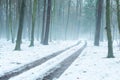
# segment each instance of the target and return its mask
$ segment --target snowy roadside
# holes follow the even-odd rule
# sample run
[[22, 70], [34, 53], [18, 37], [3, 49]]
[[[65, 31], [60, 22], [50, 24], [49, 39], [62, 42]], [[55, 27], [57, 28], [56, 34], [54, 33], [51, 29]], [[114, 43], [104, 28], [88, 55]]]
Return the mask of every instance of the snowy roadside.
[[87, 47], [82, 53], [72, 64], [60, 77], [60, 78], [56, 80], [120, 80], [119, 76], [120, 74], [120, 52], [117, 47], [115, 43], [114, 47], [114, 54], [116, 58], [114, 58], [110, 59], [106, 58], [107, 54], [107, 48], [106, 43], [102, 43], [100, 47], [96, 47], [92, 45], [94, 43], [89, 43], [88, 41], [88, 45]]
[[62, 62], [73, 54], [81, 48], [83, 47], [84, 44], [85, 46], [85, 42], [81, 42], [80, 44], [76, 46], [71, 48], [71, 49], [68, 50], [53, 58], [42, 64], [27, 71], [19, 75], [9, 79], [10, 80], [38, 80], [36, 79], [41, 80], [42, 80], [42, 78], [48, 74], [50, 70], [51, 71], [53, 69], [59, 68], [60, 67], [60, 63]]
[[33, 47], [27, 47], [29, 46], [29, 42], [27, 41], [23, 41], [23, 43], [21, 47], [22, 49], [22, 51], [14, 51], [14, 48], [15, 44], [10, 43], [12, 42], [6, 42], [8, 41], [1, 40], [0, 47], [0, 76], [4, 75], [7, 72], [11, 71], [24, 65], [34, 61], [38, 59], [42, 58], [48, 55], [53, 54], [53, 53], [61, 50], [73, 45], [77, 43], [79, 41], [68, 41], [64, 42], [66, 41], [51, 42], [50, 45], [44, 46], [40, 44], [40, 43], [36, 41], [35, 44], [35, 46]]

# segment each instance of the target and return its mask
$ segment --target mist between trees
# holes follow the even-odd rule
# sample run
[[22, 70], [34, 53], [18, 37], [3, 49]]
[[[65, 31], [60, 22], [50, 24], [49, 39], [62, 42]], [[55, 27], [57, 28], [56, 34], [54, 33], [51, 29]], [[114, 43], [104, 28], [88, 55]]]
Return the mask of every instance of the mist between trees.
[[114, 40], [119, 40], [120, 36], [120, 21], [119, 4], [119, 0], [0, 0], [0, 39], [5, 39], [9, 41], [10, 39], [12, 43], [16, 42], [16, 45], [15, 50], [20, 50], [20, 44], [22, 43], [22, 39], [26, 39], [30, 41], [30, 45], [28, 46], [34, 46], [34, 40], [36, 40], [40, 41], [40, 43], [47, 46], [49, 41], [58, 40], [76, 40], [81, 39], [92, 40], [94, 41], [94, 45], [99, 46], [99, 41], [109, 40], [108, 41], [108, 43], [111, 43], [109, 46], [112, 46], [112, 42]]

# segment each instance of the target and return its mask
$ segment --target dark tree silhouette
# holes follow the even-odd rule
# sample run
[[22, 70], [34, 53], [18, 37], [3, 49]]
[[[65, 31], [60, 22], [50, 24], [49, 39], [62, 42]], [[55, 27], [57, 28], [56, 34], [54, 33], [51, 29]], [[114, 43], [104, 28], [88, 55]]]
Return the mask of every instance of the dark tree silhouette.
[[99, 46], [100, 35], [101, 25], [102, 11], [103, 6], [102, 8], [103, 4], [103, 0], [97, 0], [97, 4], [96, 15], [96, 26], [95, 37], [94, 44], [95, 46]]
[[48, 45], [49, 33], [50, 24], [50, 20], [51, 16], [50, 18], [51, 14], [51, 0], [46, 1], [48, 2], [47, 7], [47, 11], [46, 22], [45, 35], [43, 43], [44, 45]]
[[110, 0], [106, 0], [106, 29], [107, 33], [108, 45], [108, 53], [107, 58], [114, 58], [113, 54], [113, 50], [112, 37], [111, 33], [110, 20]]
[[22, 37], [22, 33], [24, 20], [24, 17], [25, 5], [26, 0], [22, 0], [22, 2], [20, 12], [19, 25], [17, 37], [16, 43], [15, 50], [21, 50], [20, 46], [22, 41], [21, 42]]
[[33, 46], [34, 46], [34, 34], [35, 24], [36, 16], [37, 4], [37, 0], [34, 0], [33, 8], [32, 19], [32, 27], [31, 34], [31, 38], [30, 47]]
[[42, 29], [41, 39], [41, 43], [42, 45], [44, 40], [45, 34], [45, 26], [46, 14], [46, 0], [44, 0], [44, 7], [43, 16]]
[[116, 0], [117, 8], [117, 19], [118, 23], [119, 35], [120, 33], [120, 5], [119, 0]]

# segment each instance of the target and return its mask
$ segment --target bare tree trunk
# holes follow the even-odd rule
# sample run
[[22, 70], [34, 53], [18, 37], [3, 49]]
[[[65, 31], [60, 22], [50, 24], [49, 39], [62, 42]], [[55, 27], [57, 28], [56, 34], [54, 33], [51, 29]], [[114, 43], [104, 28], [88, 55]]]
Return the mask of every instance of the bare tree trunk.
[[22, 2], [20, 12], [19, 25], [17, 37], [16, 43], [15, 50], [21, 50], [20, 46], [21, 46], [22, 33], [24, 20], [24, 16], [25, 6], [25, 1], [27, 0], [22, 0]]
[[7, 41], [11, 40], [10, 39], [10, 37], [9, 32], [10, 34], [9, 27], [9, 23], [8, 25], [9, 21], [8, 18], [9, 20], [9, 0], [6, 0], [6, 33]]
[[110, 20], [110, 0], [106, 0], [106, 29], [107, 33], [108, 45], [108, 53], [107, 58], [114, 58], [113, 54], [113, 50], [112, 37], [111, 33]]
[[14, 39], [13, 30], [12, 17], [12, 4], [11, 0], [9, 2], [9, 25], [11, 36], [12, 43], [14, 43]]
[[69, 22], [70, 12], [71, 0], [69, 0], [68, 5], [68, 13], [66, 26], [65, 31], [65, 41], [67, 38], [67, 31]]
[[98, 0], [97, 3], [96, 16], [96, 26], [95, 37], [94, 44], [95, 46], [99, 46], [100, 35], [101, 25], [102, 14], [102, 10], [103, 6], [102, 8], [103, 2], [103, 0]]
[[[116, 0], [116, 4], [117, 4], [117, 21], [118, 21], [119, 36], [120, 36], [120, 7], [119, 8], [120, 4], [119, 4], [119, 0]], [[119, 40], [119, 47], [120, 47], [120, 40]], [[120, 49], [120, 48], [119, 49]]]
[[46, 1], [48, 2], [47, 6], [48, 4], [47, 9], [47, 16], [46, 23], [45, 36], [43, 43], [44, 45], [48, 45], [49, 33], [50, 24], [51, 14], [51, 0]]
[[120, 9], [119, 5], [120, 7], [119, 0], [116, 0], [117, 8], [117, 19], [118, 23], [119, 35], [120, 33]]
[[40, 24], [41, 19], [40, 15], [41, 16], [40, 10], [41, 12], [40, 4], [41, 6], [41, 0], [38, 0], [37, 7], [38, 8], [37, 11], [37, 17], [38, 17], [37, 21], [38, 19], [37, 24], [38, 22], [37, 28], [38, 26], [37, 31], [37, 39], [39, 42], [40, 36], [40, 26], [41, 22]]
[[36, 14], [37, 4], [37, 0], [34, 0], [33, 8], [32, 19], [32, 25], [31, 36], [31, 40], [30, 47], [33, 46], [34, 46], [34, 32], [35, 26]]
[[81, 17], [81, 13], [82, 9], [81, 11], [82, 7], [81, 9], [82, 5], [82, 0], [77, 0], [76, 11], [76, 25], [77, 29], [76, 34], [76, 39], [79, 39], [80, 31], [80, 27]]
[[32, 13], [32, 0], [28, 0], [30, 1], [29, 4], [29, 8], [28, 13], [29, 11], [28, 16], [29, 21], [28, 19], [29, 24], [27, 25], [28, 27], [28, 39], [31, 40], [31, 32], [32, 28], [31, 30], [32, 26], [32, 15], [31, 17]]
[[41, 43], [42, 45], [44, 40], [45, 34], [45, 26], [46, 14], [46, 0], [44, 0], [44, 7], [43, 16], [42, 29], [41, 39]]

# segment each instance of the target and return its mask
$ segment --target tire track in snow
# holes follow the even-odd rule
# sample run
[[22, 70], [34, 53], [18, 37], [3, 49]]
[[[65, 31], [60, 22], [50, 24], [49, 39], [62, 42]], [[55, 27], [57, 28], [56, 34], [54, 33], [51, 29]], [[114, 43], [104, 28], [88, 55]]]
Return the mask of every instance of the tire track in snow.
[[33, 62], [29, 63], [14, 70], [6, 73], [4, 75], [0, 76], [0, 80], [7, 80], [12, 77], [16, 76], [24, 72], [37, 66], [40, 65], [45, 62], [49, 60], [50, 59], [55, 57], [61, 53], [73, 47], [78, 45], [78, 43], [79, 45], [81, 41], [79, 41], [79, 42], [69, 47], [67, 47], [67, 48], [54, 53], [51, 55], [47, 55], [49, 56], [44, 57]]
[[[85, 43], [85, 45], [73, 54], [62, 62], [60, 63], [60, 67], [57, 69], [53, 71], [48, 75], [43, 78], [43, 80], [55, 80], [60, 77], [60, 75], [73, 63], [71, 62], [75, 62], [74, 61], [80, 54], [84, 49], [86, 47], [87, 43]], [[41, 79], [36, 79], [39, 80]]]

